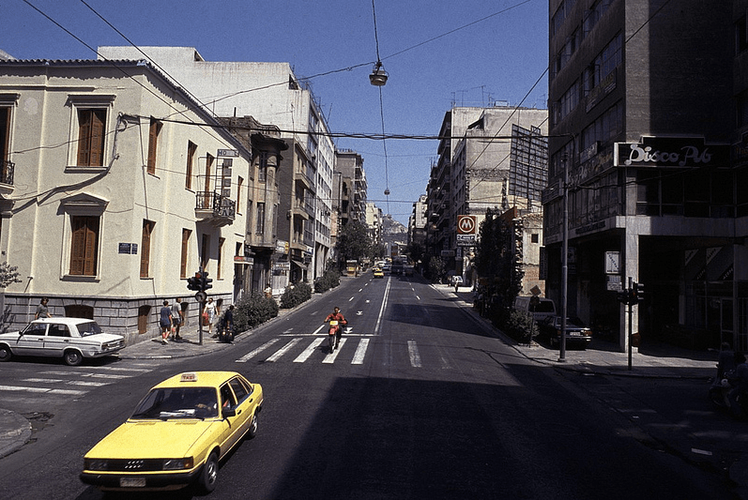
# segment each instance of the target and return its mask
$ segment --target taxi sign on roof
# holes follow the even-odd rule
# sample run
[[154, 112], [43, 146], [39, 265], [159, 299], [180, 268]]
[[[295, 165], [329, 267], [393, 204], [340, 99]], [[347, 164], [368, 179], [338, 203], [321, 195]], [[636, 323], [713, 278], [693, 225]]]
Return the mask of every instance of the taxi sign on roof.
[[197, 382], [197, 374], [193, 372], [187, 372], [189, 373], [185, 373], [181, 374], [180, 382]]

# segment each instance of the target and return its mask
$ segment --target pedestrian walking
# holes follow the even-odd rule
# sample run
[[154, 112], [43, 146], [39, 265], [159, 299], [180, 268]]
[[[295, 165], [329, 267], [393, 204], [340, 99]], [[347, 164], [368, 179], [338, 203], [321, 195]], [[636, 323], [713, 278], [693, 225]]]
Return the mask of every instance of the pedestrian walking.
[[42, 298], [42, 299], [36, 310], [35, 317], [34, 319], [47, 318], [52, 318], [51, 314], [49, 313], [48, 304], [48, 298]]
[[163, 301], [163, 306], [160, 311], [160, 322], [162, 337], [161, 341], [163, 345], [168, 343], [168, 337], [172, 327], [171, 309], [169, 306], [169, 301]]
[[213, 302], [213, 298], [209, 298], [205, 306], [203, 313], [207, 318], [208, 334], [212, 334], [212, 330], [213, 326], [217, 313], [217, 309], [215, 303]]
[[180, 335], [180, 331], [183, 321], [183, 313], [181, 307], [182, 298], [177, 298], [175, 302], [171, 307], [172, 327], [172, 336], [173, 340], [178, 341], [182, 340]]

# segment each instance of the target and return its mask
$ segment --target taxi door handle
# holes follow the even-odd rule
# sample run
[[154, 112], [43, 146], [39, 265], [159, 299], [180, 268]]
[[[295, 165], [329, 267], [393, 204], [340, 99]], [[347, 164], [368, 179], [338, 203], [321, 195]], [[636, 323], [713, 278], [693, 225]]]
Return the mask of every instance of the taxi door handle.
[[242, 412], [242, 410], [238, 410], [237, 413], [237, 415], [240, 415]]

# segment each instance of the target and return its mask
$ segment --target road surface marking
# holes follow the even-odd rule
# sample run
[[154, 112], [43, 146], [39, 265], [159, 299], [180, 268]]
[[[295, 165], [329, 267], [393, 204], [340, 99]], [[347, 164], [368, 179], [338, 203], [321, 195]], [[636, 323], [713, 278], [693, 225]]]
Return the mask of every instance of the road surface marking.
[[252, 358], [264, 350], [280, 340], [281, 339], [275, 338], [266, 343], [259, 347], [242, 357], [236, 360], [235, 362], [245, 362]]
[[333, 351], [333, 352], [326, 355], [322, 362], [330, 364], [330, 363], [334, 363], [335, 360], [340, 351], [344, 345], [347, 339], [343, 338], [340, 341], [338, 348]]
[[371, 340], [367, 338], [362, 338], [359, 342], [358, 346], [354, 354], [353, 360], [352, 360], [351, 364], [362, 364], [370, 341]]
[[293, 339], [271, 356], [264, 361], [266, 362], [275, 362], [303, 339], [300, 338]]
[[302, 363], [306, 361], [316, 350], [321, 343], [325, 340], [322, 336], [314, 340], [314, 341], [293, 361], [297, 363]]
[[410, 360], [411, 365], [414, 367], [421, 367], [421, 360], [417, 346], [415, 341], [407, 341]]

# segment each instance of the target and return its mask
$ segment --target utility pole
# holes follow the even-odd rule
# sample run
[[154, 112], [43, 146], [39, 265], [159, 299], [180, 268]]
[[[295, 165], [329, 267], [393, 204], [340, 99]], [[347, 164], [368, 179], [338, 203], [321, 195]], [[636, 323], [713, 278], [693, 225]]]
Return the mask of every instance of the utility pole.
[[[568, 195], [569, 173], [568, 164], [569, 160], [568, 155], [564, 155], [563, 197], [562, 259], [561, 294], [561, 311], [562, 315], [561, 324], [561, 335], [559, 347], [559, 362], [565, 362], [566, 348], [567, 315], [568, 275], [568, 226], [569, 220]], [[574, 138], [572, 136], [572, 148]]]

